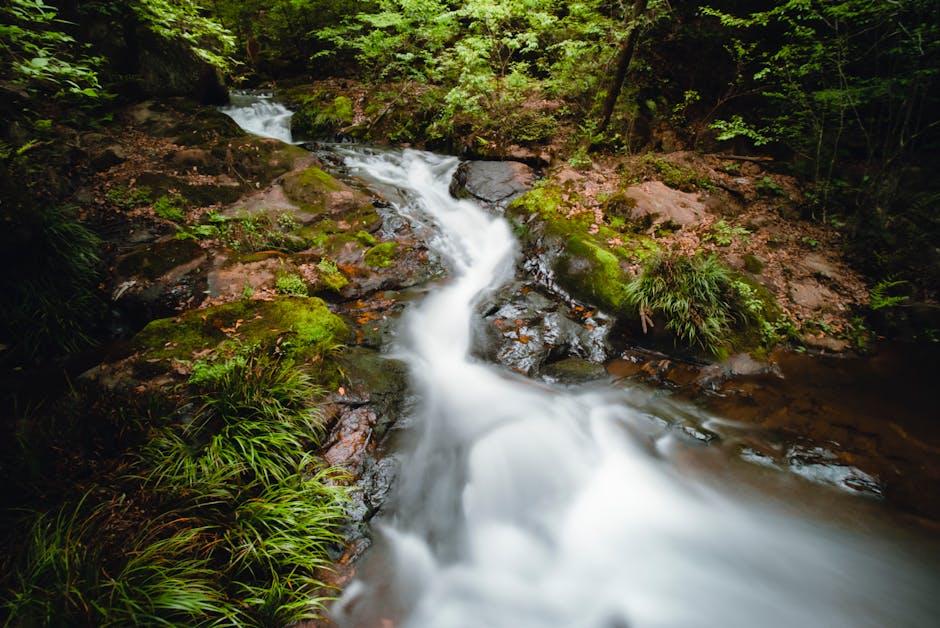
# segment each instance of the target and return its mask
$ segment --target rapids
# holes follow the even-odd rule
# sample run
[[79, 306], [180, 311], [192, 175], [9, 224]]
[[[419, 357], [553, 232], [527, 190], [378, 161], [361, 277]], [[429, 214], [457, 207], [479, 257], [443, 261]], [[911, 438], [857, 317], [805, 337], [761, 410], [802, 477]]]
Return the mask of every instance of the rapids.
[[[334, 621], [348, 627], [476, 628], [777, 627], [927, 627], [938, 622], [937, 567], [932, 552], [917, 551], [908, 537], [870, 516], [863, 499], [814, 485], [774, 496], [775, 482], [757, 486], [742, 469], [755, 465], [716, 460], [702, 444], [681, 438], [670, 426], [690, 417], [700, 425], [713, 419], [701, 410], [640, 386], [563, 388], [526, 379], [471, 357], [480, 301], [514, 277], [520, 250], [506, 220], [470, 201], [453, 199], [447, 188], [459, 160], [414, 150], [382, 151], [348, 145], [335, 148], [351, 174], [377, 189], [394, 190], [393, 208], [405, 218], [433, 230], [430, 245], [449, 268], [449, 277], [404, 316], [395, 353], [410, 366], [412, 390], [419, 400], [402, 449], [395, 493], [375, 524], [376, 542], [334, 609]], [[234, 104], [226, 110], [247, 130], [289, 141], [289, 112], [266, 98]], [[794, 508], [792, 501], [805, 498], [811, 506]], [[852, 516], [834, 516], [843, 506]]]

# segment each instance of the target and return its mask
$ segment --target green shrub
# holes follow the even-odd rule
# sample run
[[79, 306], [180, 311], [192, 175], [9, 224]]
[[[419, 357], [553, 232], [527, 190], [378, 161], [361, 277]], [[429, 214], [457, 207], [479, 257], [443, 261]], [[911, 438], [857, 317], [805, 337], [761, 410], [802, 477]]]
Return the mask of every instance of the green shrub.
[[297, 296], [308, 296], [308, 288], [305, 282], [299, 275], [291, 273], [292, 274], [284, 274], [279, 276], [276, 281], [276, 289], [279, 294]]
[[740, 226], [732, 226], [724, 220], [718, 220], [711, 228], [710, 232], [705, 236], [704, 240], [714, 242], [718, 245], [724, 247], [729, 246], [738, 240], [746, 240], [750, 237], [751, 233], [748, 229]]
[[183, 222], [185, 218], [185, 199], [178, 195], [163, 195], [154, 202], [153, 208], [156, 215], [167, 220], [179, 223]]
[[661, 314], [666, 320], [666, 327], [679, 340], [690, 346], [697, 345], [708, 352], [717, 353], [735, 326], [762, 320], [764, 305], [752, 287], [735, 279], [732, 273], [714, 256], [687, 256], [671, 254], [655, 257], [646, 264], [642, 273], [626, 286], [626, 302], [639, 310], [642, 316], [651, 317]]
[[877, 310], [894, 307], [903, 303], [909, 299], [906, 295], [893, 295], [889, 294], [891, 290], [903, 286], [909, 285], [909, 282], [902, 280], [897, 280], [883, 279], [876, 283], [870, 292], [870, 306], [872, 310]]
[[150, 188], [145, 186], [136, 187], [124, 186], [116, 186], [109, 189], [106, 195], [107, 200], [119, 208], [127, 210], [149, 205], [152, 201], [152, 192]]

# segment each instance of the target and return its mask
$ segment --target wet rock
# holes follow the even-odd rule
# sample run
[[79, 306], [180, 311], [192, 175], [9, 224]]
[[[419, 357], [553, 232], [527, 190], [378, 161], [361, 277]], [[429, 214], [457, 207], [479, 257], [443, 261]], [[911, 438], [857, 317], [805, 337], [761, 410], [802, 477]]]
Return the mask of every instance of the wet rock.
[[454, 175], [450, 185], [450, 193], [457, 198], [472, 197], [484, 202], [493, 203], [507, 202], [530, 189], [535, 176], [533, 170], [525, 164], [514, 161], [466, 161], [461, 163]]
[[765, 375], [771, 375], [777, 377], [782, 377], [782, 373], [776, 364], [763, 362], [757, 360], [747, 353], [738, 353], [717, 364], [713, 364], [703, 368], [695, 383], [703, 389], [716, 390], [723, 384], [729, 380], [738, 377], [749, 377]]
[[551, 361], [574, 357], [599, 363], [603, 361], [609, 351], [607, 336], [611, 322], [599, 313], [587, 310], [575, 312], [531, 288], [514, 286], [494, 297], [494, 303], [484, 317], [484, 327], [475, 350], [479, 355], [521, 373], [532, 375], [540, 371], [545, 364]]
[[608, 373], [603, 365], [579, 358], [567, 358], [556, 362], [551, 363], [542, 370], [542, 377], [550, 381], [565, 384], [579, 384], [605, 378]]
[[646, 220], [656, 224], [671, 222], [681, 226], [695, 225], [702, 221], [706, 214], [705, 204], [701, 201], [697, 193], [684, 192], [673, 189], [658, 181], [648, 181], [627, 188], [623, 193], [635, 202], [632, 212], [632, 219], [641, 221]]
[[199, 305], [205, 298], [206, 284], [207, 254], [196, 242], [172, 238], [140, 246], [117, 260], [111, 291], [112, 301], [132, 316], [145, 320], [174, 314]]
[[[429, 260], [428, 251], [424, 247], [394, 242], [386, 242], [364, 250], [355, 243], [348, 243], [335, 254], [335, 258], [345, 273], [350, 282], [339, 291], [344, 299], [362, 299], [377, 291], [401, 290], [422, 284], [441, 272], [440, 268]], [[369, 253], [384, 245], [394, 245], [394, 251], [377, 263]]]
[[321, 449], [323, 457], [331, 466], [342, 468], [349, 472], [353, 477], [360, 477], [368, 450], [373, 434], [373, 428], [377, 421], [377, 417], [374, 411], [368, 407], [346, 407], [339, 418], [332, 431], [330, 436]]
[[127, 161], [127, 155], [123, 148], [119, 145], [115, 144], [107, 147], [98, 152], [92, 157], [91, 162], [93, 169], [100, 172]]
[[389, 358], [372, 349], [361, 347], [350, 347], [337, 360], [347, 380], [347, 384], [342, 393], [336, 397], [335, 402], [348, 405], [362, 405], [369, 404], [376, 412], [376, 420], [373, 425], [380, 439], [397, 417], [397, 413], [404, 396], [407, 378], [406, 367], [401, 361]]
[[836, 353], [840, 353], [845, 351], [850, 348], [850, 344], [847, 340], [839, 339], [825, 335], [805, 334], [801, 339], [805, 346], [822, 351], [826, 351]]
[[213, 261], [213, 266], [207, 275], [207, 290], [210, 297], [235, 297], [244, 294], [247, 288], [253, 292], [266, 288], [273, 288], [279, 275], [285, 273], [290, 268], [285, 266], [285, 256], [274, 252], [264, 254], [262, 259], [242, 262], [225, 254], [217, 255]]

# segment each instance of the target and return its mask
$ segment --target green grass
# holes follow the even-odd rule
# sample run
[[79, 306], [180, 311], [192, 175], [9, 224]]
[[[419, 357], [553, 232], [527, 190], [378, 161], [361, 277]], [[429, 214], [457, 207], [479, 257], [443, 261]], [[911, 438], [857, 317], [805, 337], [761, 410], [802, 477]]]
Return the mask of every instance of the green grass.
[[662, 316], [666, 321], [666, 328], [680, 341], [689, 346], [698, 346], [711, 353], [716, 354], [729, 339], [735, 326], [760, 322], [764, 315], [764, 304], [752, 287], [740, 281], [714, 256], [661, 255], [649, 261], [641, 274], [626, 286], [625, 301], [648, 317]]
[[311, 454], [323, 436], [323, 424], [315, 404], [323, 394], [313, 378], [282, 351], [280, 343], [225, 348], [194, 363], [175, 417], [153, 427], [151, 436], [134, 459], [130, 472], [108, 477], [77, 502], [30, 516], [11, 537], [18, 540], [4, 566], [2, 603], [9, 625], [38, 626], [78, 625], [89, 626], [172, 625], [203, 626], [284, 626], [321, 617], [332, 590], [321, 580], [343, 540], [339, 530], [345, 518], [345, 478]]
[[98, 237], [78, 220], [75, 210], [69, 207], [52, 206], [34, 209], [25, 217], [26, 221], [4, 253], [12, 262], [0, 279], [0, 289], [5, 297], [0, 300], [0, 343], [9, 345], [19, 358], [32, 361], [78, 350], [92, 344], [96, 327], [104, 317], [104, 305], [96, 289], [100, 275], [100, 242]]

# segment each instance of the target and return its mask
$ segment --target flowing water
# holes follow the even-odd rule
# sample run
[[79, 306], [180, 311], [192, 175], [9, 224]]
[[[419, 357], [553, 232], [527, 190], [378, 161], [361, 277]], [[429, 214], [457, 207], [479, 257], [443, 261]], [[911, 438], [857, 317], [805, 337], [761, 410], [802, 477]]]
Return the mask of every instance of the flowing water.
[[220, 109], [224, 113], [229, 116], [245, 130], [256, 135], [280, 140], [292, 144], [292, 136], [290, 126], [293, 113], [283, 105], [273, 100], [272, 95], [253, 92], [242, 92], [236, 91], [231, 93], [229, 105]]
[[[930, 555], [913, 556], [910, 542], [864, 514], [844, 520], [788, 507], [785, 502], [805, 495], [803, 491], [776, 498], [759, 491], [734, 464], [711, 473], [705, 447], [686, 443], [668, 426], [691, 416], [700, 423], [708, 420], [700, 411], [642, 388], [553, 388], [470, 357], [478, 303], [514, 276], [519, 249], [506, 220], [469, 201], [453, 199], [447, 189], [458, 159], [415, 151], [379, 151], [345, 146], [338, 149], [351, 173], [377, 188], [397, 190], [395, 208], [403, 217], [434, 229], [430, 245], [449, 267], [449, 278], [404, 316], [397, 354], [410, 365], [412, 387], [419, 400], [403, 451], [395, 494], [376, 526], [376, 543], [354, 581], [333, 610], [339, 625], [357, 627], [476, 628], [582, 627], [587, 628], [733, 626], [910, 627], [938, 625], [936, 563]], [[825, 488], [809, 487], [807, 502], [853, 506], [859, 498], [837, 496]]]

